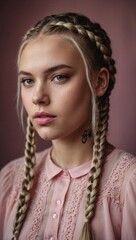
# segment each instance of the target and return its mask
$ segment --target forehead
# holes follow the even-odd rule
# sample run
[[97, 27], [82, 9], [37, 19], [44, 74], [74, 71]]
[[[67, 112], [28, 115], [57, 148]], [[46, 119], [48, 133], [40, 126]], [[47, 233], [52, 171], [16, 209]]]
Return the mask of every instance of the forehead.
[[57, 35], [43, 35], [34, 39], [30, 40], [22, 49], [19, 60], [19, 66], [26, 63], [26, 64], [31, 61], [32, 62], [40, 60], [41, 60], [42, 62], [44, 57], [44, 61], [53, 61], [51, 62], [57, 61], [66, 62], [64, 61], [71, 63], [75, 62], [75, 61], [81, 64], [82, 63], [83, 65], [83, 61], [80, 53], [77, 48], [74, 44], [70, 39], [65, 38], [65, 36]]

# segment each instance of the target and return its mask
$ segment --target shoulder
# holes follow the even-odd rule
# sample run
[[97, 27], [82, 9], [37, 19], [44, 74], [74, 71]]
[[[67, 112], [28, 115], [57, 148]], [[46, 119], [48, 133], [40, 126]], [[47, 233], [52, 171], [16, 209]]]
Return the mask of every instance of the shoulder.
[[111, 171], [117, 174], [118, 172], [119, 174], [120, 175], [125, 176], [125, 175], [131, 168], [135, 168], [136, 161], [136, 157], [129, 153], [122, 150], [116, 148], [107, 158], [106, 165], [111, 166]]
[[117, 165], [116, 163], [115, 167], [117, 170], [117, 171], [122, 179], [123, 183], [127, 181], [128, 183], [130, 179], [135, 175], [136, 169], [136, 157], [133, 155], [129, 153], [122, 150], [117, 150]]
[[[19, 158], [18, 158], [10, 162], [5, 166], [4, 166], [0, 172], [0, 196], [4, 195], [3, 196], [3, 197], [8, 194], [10, 194], [11, 191], [13, 187], [15, 182], [17, 183], [20, 178], [21, 180], [23, 176], [24, 164], [24, 160], [25, 160], [24, 156]], [[50, 149], [45, 149], [45, 150], [38, 153], [36, 153], [36, 167], [38, 167], [41, 163], [42, 162], [47, 158]]]
[[20, 158], [19, 158], [15, 160], [13, 160], [10, 162], [4, 167], [2, 169], [0, 172], [0, 190], [1, 194], [3, 194], [7, 192], [9, 192], [9, 191], [13, 184], [15, 177], [17, 173], [21, 167], [23, 163], [24, 158], [22, 157]]
[[130, 163], [134, 161], [136, 161], [136, 157], [130, 153], [127, 152], [121, 149], [115, 148], [111, 154], [109, 154], [109, 157], [108, 155], [107, 160], [114, 159], [115, 162], [118, 161], [118, 163], [123, 161], [123, 162], [125, 161], [126, 163]]
[[104, 165], [103, 174], [101, 185], [101, 196], [100, 200], [106, 198], [114, 199], [114, 202], [118, 204], [119, 204], [120, 202], [121, 206], [124, 198], [124, 195], [127, 189], [130, 189], [130, 181], [134, 181], [136, 185], [136, 157], [131, 154], [119, 149], [116, 149], [108, 156]]
[[128, 182], [129, 184], [129, 181], [135, 177], [136, 171], [136, 157], [133, 155], [129, 153], [122, 150], [118, 150], [117, 148], [116, 153], [116, 163], [114, 167], [119, 174], [120, 176], [123, 180], [123, 184], [124, 184], [124, 182], [126, 187]]
[[109, 179], [110, 182], [113, 183], [111, 182], [117, 183], [117, 185], [121, 184], [124, 180], [127, 174], [128, 175], [130, 176], [132, 173], [133, 169], [136, 169], [136, 157], [131, 154], [124, 151], [116, 148], [117, 149], [114, 149], [112, 153], [108, 155], [108, 156], [105, 163], [104, 168], [104, 175], [105, 179]]
[[1, 222], [0, 227], [0, 231], [2, 231], [1, 228], [3, 224], [4, 219], [6, 215], [7, 209], [7, 207], [9, 204], [10, 197], [12, 193], [14, 186], [14, 185], [16, 181], [16, 177], [20, 171], [23, 165], [23, 158], [19, 158], [19, 159], [14, 160], [9, 163], [4, 167], [2, 169], [0, 172], [0, 206], [2, 206], [2, 208], [0, 208], [0, 218], [2, 219]]
[[131, 154], [124, 152], [122, 154], [121, 168], [120, 166], [120, 171], [122, 166], [124, 170], [124, 174], [123, 179], [121, 190], [121, 201], [124, 205], [124, 203], [126, 196], [133, 196], [134, 199], [136, 199], [136, 187], [135, 189], [136, 183], [136, 157]]
[[130, 177], [136, 169], [136, 157], [133, 155], [129, 153], [119, 149], [115, 149], [109, 158], [109, 163], [114, 166], [112, 168], [112, 173], [115, 175], [117, 175], [117, 178], [120, 179], [125, 180], [126, 177]]
[[119, 160], [117, 163], [116, 168], [117, 170], [115, 171], [119, 174], [117, 174], [119, 180], [121, 180], [120, 183], [121, 183], [120, 188], [120, 201], [124, 206], [125, 197], [126, 199], [126, 194], [132, 195], [133, 193], [135, 197], [134, 198], [136, 197], [136, 192], [135, 188], [136, 182], [136, 157], [133, 155], [122, 150], [118, 150]]

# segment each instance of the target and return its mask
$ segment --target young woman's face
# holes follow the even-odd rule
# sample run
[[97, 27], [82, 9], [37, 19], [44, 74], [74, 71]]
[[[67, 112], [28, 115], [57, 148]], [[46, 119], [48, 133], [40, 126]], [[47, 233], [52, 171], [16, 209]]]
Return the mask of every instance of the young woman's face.
[[73, 139], [77, 137], [81, 137], [83, 130], [87, 128], [89, 123], [91, 120], [91, 94], [90, 89], [86, 80], [85, 66], [79, 52], [70, 41], [64, 39], [57, 35], [50, 36], [43, 36], [29, 42], [25, 47], [21, 55], [19, 63], [19, 80], [21, 83], [21, 95], [24, 106], [38, 134], [44, 139], [48, 139], [52, 140], [57, 139]]

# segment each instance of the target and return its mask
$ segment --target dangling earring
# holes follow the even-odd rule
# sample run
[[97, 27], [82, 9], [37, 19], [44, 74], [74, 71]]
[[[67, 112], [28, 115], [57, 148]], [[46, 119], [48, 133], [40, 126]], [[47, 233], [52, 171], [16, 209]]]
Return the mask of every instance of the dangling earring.
[[82, 136], [81, 141], [83, 144], [84, 144], [88, 141], [86, 140], [92, 136], [92, 118], [90, 114], [89, 115], [89, 119], [87, 129], [84, 130], [81, 136]]
[[85, 129], [82, 135], [82, 143], [85, 144], [86, 143], [88, 138], [92, 136], [92, 132], [90, 128], [86, 129]]

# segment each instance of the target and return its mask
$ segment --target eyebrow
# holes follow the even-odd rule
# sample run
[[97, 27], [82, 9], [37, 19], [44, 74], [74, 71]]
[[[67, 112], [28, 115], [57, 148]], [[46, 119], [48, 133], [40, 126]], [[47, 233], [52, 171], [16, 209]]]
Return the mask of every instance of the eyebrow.
[[[64, 64], [59, 64], [61, 65], [57, 65], [49, 68], [44, 71], [45, 74], [48, 74], [57, 70], [64, 69], [62, 68], [67, 68], [72, 69], [72, 67], [68, 65]], [[30, 73], [25, 71], [21, 71], [17, 74], [19, 75], [17, 76], [24, 75], [28, 76], [29, 74], [29, 76], [33, 74]]]

